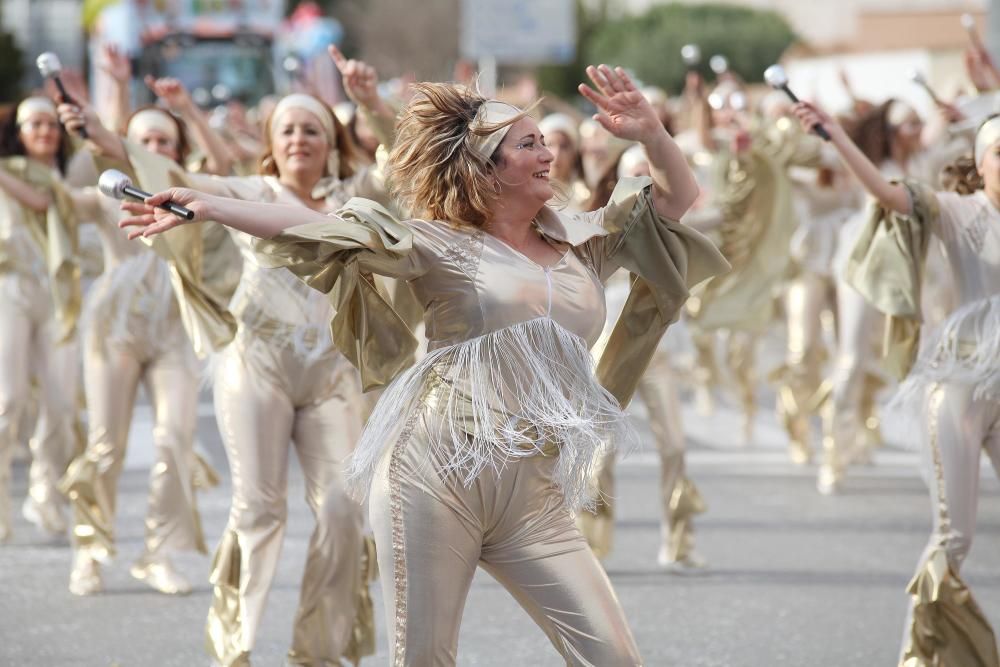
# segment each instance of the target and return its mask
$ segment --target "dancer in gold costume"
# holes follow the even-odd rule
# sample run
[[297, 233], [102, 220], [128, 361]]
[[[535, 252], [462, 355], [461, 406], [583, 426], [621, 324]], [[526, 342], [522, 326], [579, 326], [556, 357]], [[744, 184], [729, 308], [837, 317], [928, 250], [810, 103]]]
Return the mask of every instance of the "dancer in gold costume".
[[[374, 632], [369, 619], [363, 632], [354, 631], [358, 605], [370, 605], [362, 563], [361, 506], [346, 495], [342, 465], [356, 444], [361, 427], [359, 385], [356, 372], [332, 344], [328, 324], [333, 311], [327, 298], [303, 285], [287, 272], [268, 270], [253, 253], [250, 237], [233, 229], [233, 238], [243, 255], [243, 275], [229, 308], [239, 325], [234, 340], [213, 358], [215, 407], [232, 474], [233, 496], [229, 521], [214, 558], [211, 576], [214, 592], [206, 629], [207, 647], [214, 661], [225, 666], [248, 665], [280, 554], [287, 518], [286, 493], [290, 441], [294, 443], [305, 479], [307, 502], [317, 520], [307, 555], [288, 662], [293, 665], [336, 664], [341, 658], [359, 661], [361, 653], [370, 652]], [[126, 158], [141, 187], [153, 190], [186, 181], [201, 190], [256, 202], [273, 202], [298, 208], [330, 212], [356, 194], [385, 199], [379, 169], [353, 170], [347, 134], [324, 102], [298, 93], [281, 99], [266, 124], [268, 149], [259, 176], [224, 178], [187, 173], [131, 145], [106, 137], [100, 149], [108, 156]], [[363, 63], [345, 60], [336, 52], [348, 91], [392, 129], [393, 117], [377, 96], [375, 71]], [[101, 137], [99, 127], [90, 134]]]
[[72, 198], [61, 177], [69, 154], [69, 139], [59, 126], [55, 105], [45, 97], [30, 97], [22, 101], [0, 128], [0, 271], [0, 542], [7, 540], [11, 530], [10, 488], [11, 455], [18, 438], [17, 431], [30, 399], [33, 379], [38, 385], [38, 415], [30, 445], [32, 455], [29, 492], [23, 506], [23, 515], [51, 535], [63, 535], [67, 526], [57, 484], [76, 449], [74, 422], [77, 381], [75, 332], [80, 306], [79, 267], [77, 263], [76, 219]]
[[[571, 510], [584, 500], [588, 480], [609, 442], [624, 434], [626, 420], [618, 404], [627, 402], [661, 335], [688, 294], [688, 286], [724, 269], [726, 263], [706, 238], [676, 223], [698, 192], [683, 157], [623, 70], [587, 68], [601, 92], [581, 87], [599, 107], [602, 126], [621, 137], [644, 142], [650, 154], [654, 179], [624, 179], [606, 209], [565, 217], [544, 206], [554, 193], [547, 179], [551, 160], [536, 123], [520, 110], [452, 84], [421, 84], [401, 118], [389, 164], [391, 182], [406, 209], [425, 217], [401, 223], [376, 203], [355, 199], [332, 217], [294, 207], [227, 200], [173, 188], [146, 201], [150, 205], [170, 198], [194, 209], [197, 219], [211, 218], [264, 238], [257, 249], [337, 301], [336, 341], [360, 368], [367, 385], [392, 381], [372, 415], [351, 464], [359, 488], [369, 489], [394, 665], [455, 664], [461, 610], [478, 563], [512, 591], [569, 665], [637, 665], [642, 661], [607, 577], [573, 524]], [[401, 375], [415, 342], [366, 277], [369, 271], [409, 280], [424, 307], [430, 353]], [[639, 275], [595, 376], [588, 348], [598, 337], [604, 318], [602, 280], [622, 266]], [[125, 204], [136, 214], [129, 222], [152, 234], [181, 224], [142, 204]]]
[[[907, 376], [896, 399], [922, 416], [921, 445], [933, 508], [934, 530], [908, 591], [913, 599], [899, 663], [903, 667], [950, 665], [996, 667], [1000, 662], [992, 629], [959, 574], [974, 535], [981, 454], [985, 452], [1000, 474], [1000, 210], [1000, 117], [985, 121], [975, 137], [975, 163], [983, 181], [983, 190], [965, 196], [933, 190], [915, 181], [889, 182], [829, 116], [810, 104], [798, 104], [795, 111], [805, 128], [822, 123], [846, 164], [878, 202], [847, 263], [848, 279], [887, 319], [890, 367]], [[943, 245], [956, 302], [942, 322], [920, 333], [921, 322], [928, 322], [920, 302], [928, 249], [932, 237]]]
[[[72, 537], [75, 556], [69, 583], [70, 593], [89, 596], [104, 589], [99, 565], [115, 554], [114, 535], [118, 481], [124, 462], [137, 391], [140, 382], [145, 386], [153, 407], [154, 460], [151, 469], [143, 553], [130, 569], [133, 576], [165, 594], [189, 593], [191, 585], [172, 567], [169, 552], [187, 550], [208, 553], [195, 503], [193, 482], [198, 462], [193, 451], [199, 379], [198, 364], [180, 316], [167, 265], [149, 249], [127, 241], [116, 226], [120, 213], [115, 202], [89, 187], [78, 194], [78, 213], [83, 220], [96, 222], [103, 246], [105, 272], [88, 293], [82, 327], [84, 382], [88, 405], [89, 423], [87, 449], [74, 460], [59, 486], [74, 508]], [[126, 121], [127, 139], [174, 162], [182, 161], [188, 152], [183, 127], [167, 111], [149, 107], [132, 114]], [[76, 127], [76, 119], [68, 118], [67, 126]]]
[[[675, 376], [665, 344], [661, 343], [657, 348], [639, 382], [637, 392], [645, 407], [654, 444], [660, 459], [661, 540], [657, 561], [660, 566], [676, 572], [705, 566], [704, 560], [694, 549], [693, 517], [706, 509], [700, 494], [685, 472], [685, 443]], [[601, 560], [610, 553], [613, 543], [615, 495], [614, 472], [614, 452], [605, 456], [596, 475], [597, 497], [595, 511], [583, 510], [578, 515], [578, 525], [596, 556]], [[608, 317], [604, 333], [593, 349], [594, 357], [599, 359], [628, 296], [631, 282], [627, 271], [619, 271], [606, 282], [606, 294]], [[651, 175], [644, 147], [637, 145], [626, 150], [616, 165], [612, 165], [614, 179]], [[605, 187], [602, 179], [590, 209], [606, 205], [612, 190]], [[605, 192], [603, 203], [595, 198]]]

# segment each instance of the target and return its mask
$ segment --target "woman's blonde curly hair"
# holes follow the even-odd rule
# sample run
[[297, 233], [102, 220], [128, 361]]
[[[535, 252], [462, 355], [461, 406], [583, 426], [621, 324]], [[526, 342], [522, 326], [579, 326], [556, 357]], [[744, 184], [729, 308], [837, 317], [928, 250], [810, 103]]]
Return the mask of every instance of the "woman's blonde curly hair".
[[483, 228], [489, 222], [492, 206], [499, 196], [499, 184], [495, 175], [500, 149], [488, 158], [481, 155], [470, 140], [470, 134], [485, 136], [499, 129], [513, 124], [525, 116], [527, 111], [501, 123], [469, 129], [487, 99], [468, 87], [459, 84], [437, 83], [421, 83], [414, 86], [415, 94], [399, 118], [394, 146], [388, 160], [387, 175], [391, 193], [410, 214], [453, 223]]

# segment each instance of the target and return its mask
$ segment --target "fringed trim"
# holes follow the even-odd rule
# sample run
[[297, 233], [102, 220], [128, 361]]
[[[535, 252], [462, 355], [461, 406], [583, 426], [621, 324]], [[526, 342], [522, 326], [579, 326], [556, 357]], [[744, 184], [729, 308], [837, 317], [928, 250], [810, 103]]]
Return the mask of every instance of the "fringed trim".
[[918, 411], [930, 385], [936, 383], [955, 383], [974, 387], [974, 400], [1000, 400], [1000, 294], [963, 306], [950, 315], [942, 324], [923, 338], [916, 363], [890, 403], [889, 410], [913, 413]]
[[179, 316], [166, 264], [150, 251], [130, 257], [101, 276], [88, 293], [80, 321], [80, 331], [93, 331], [94, 353], [105, 354], [108, 346], [126, 344], [133, 341], [142, 341], [145, 345], [159, 341], [165, 345], [171, 341], [162, 335], [169, 327], [169, 320]]
[[593, 506], [588, 481], [596, 474], [603, 456], [617, 444], [637, 440], [616, 400], [595, 380], [592, 359], [585, 341], [544, 316], [430, 352], [421, 362], [397, 378], [381, 397], [350, 462], [349, 478], [356, 492], [363, 496], [369, 488], [376, 467], [395, 437], [401, 414], [422, 409], [433, 460], [440, 461], [440, 473], [457, 475], [468, 487], [487, 469], [498, 477], [512, 460], [559, 451], [554, 480], [563, 493], [568, 507]]

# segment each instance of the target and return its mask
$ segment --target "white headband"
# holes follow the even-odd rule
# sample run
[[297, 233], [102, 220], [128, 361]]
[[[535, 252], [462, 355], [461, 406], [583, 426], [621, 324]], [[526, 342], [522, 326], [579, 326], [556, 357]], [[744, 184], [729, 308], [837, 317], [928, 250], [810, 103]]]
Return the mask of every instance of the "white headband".
[[643, 144], [635, 144], [627, 149], [620, 157], [617, 170], [617, 175], [619, 179], [632, 175], [632, 171], [641, 164], [648, 163], [648, 158]]
[[562, 113], [553, 113], [543, 118], [539, 123], [539, 127], [543, 135], [547, 137], [555, 132], [562, 132], [567, 136], [575, 149], [579, 147], [579, 134], [577, 129], [577, 125], [571, 117]]
[[919, 121], [919, 115], [913, 107], [907, 103], [900, 100], [893, 100], [890, 104], [886, 117], [886, 120], [890, 126], [897, 127], [901, 125], [908, 120], [911, 116], [915, 116]]
[[44, 113], [58, 119], [57, 111], [53, 102], [45, 97], [35, 96], [26, 98], [18, 105], [16, 113], [16, 124], [20, 125], [27, 121], [31, 116], [37, 113]]
[[296, 93], [283, 97], [274, 108], [271, 114], [270, 125], [272, 136], [278, 127], [281, 116], [293, 109], [303, 110], [316, 117], [322, 127], [327, 139], [328, 147], [326, 166], [327, 176], [339, 178], [339, 154], [334, 123], [329, 108], [322, 102], [311, 95]]
[[335, 146], [336, 140], [334, 127], [330, 111], [326, 105], [311, 95], [297, 93], [284, 96], [274, 108], [271, 115], [271, 129], [272, 133], [276, 130], [282, 115], [292, 109], [300, 109], [308, 112], [316, 117], [324, 131], [331, 147]]
[[974, 153], [975, 162], [977, 169], [981, 166], [983, 160], [989, 148], [1000, 140], [1000, 115], [986, 120], [979, 128], [976, 135]]
[[151, 130], [156, 130], [167, 136], [177, 145], [180, 138], [177, 124], [166, 110], [152, 108], [140, 110], [132, 116], [128, 123], [126, 131], [126, 137], [130, 142], [140, 143], [144, 134]]
[[[469, 140], [476, 152], [486, 159], [491, 157], [510, 129], [511, 123], [498, 127], [496, 126], [524, 113], [519, 109], [509, 104], [495, 100], [488, 100], [481, 105], [475, 118], [469, 126]], [[483, 133], [476, 132], [477, 130], [488, 131]]]

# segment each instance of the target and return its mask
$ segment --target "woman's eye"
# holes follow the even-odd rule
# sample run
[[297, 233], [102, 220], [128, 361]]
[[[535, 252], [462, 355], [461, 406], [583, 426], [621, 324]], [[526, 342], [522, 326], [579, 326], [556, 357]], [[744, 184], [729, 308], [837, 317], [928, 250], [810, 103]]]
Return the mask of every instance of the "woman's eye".
[[516, 146], [518, 149], [533, 148], [535, 147], [535, 142], [531, 141], [527, 142], [521, 143]]

